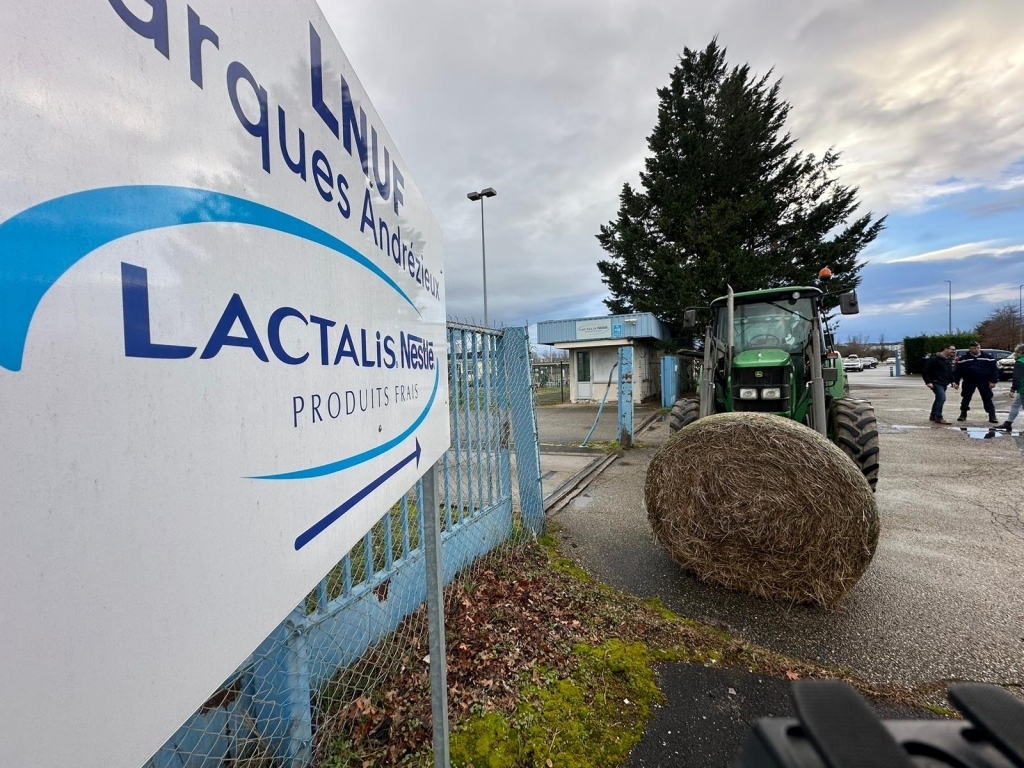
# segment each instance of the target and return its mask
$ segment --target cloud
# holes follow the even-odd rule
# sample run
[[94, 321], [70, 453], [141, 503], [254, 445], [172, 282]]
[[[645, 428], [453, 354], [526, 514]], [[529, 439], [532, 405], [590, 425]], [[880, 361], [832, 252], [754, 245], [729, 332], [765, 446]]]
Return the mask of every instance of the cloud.
[[1008, 183], [1003, 172], [1024, 155], [1024, 116], [1017, 107], [1024, 88], [1024, 53], [1018, 44], [1024, 19], [1024, 7], [1010, 3], [967, 4], [947, 2], [886, 4], [861, 1], [825, 9], [805, 33], [805, 44], [793, 53], [802, 59], [811, 48], [822, 53], [824, 70], [814, 74], [804, 66], [796, 69], [793, 102], [816, 104], [815, 110], [794, 110], [795, 132], [808, 144], [820, 148], [834, 145], [845, 153], [844, 177], [859, 185], [868, 205], [883, 210], [918, 210], [956, 193]]
[[[936, 300], [936, 297], [927, 297], [908, 301], [885, 304], [862, 304], [859, 315], [867, 317], [889, 315], [895, 313], [902, 315], [913, 315], [928, 307], [932, 302]], [[946, 300], [945, 294], [942, 300]]]
[[999, 241], [987, 241], [983, 242], [967, 243], [927, 252], [911, 256], [896, 258], [889, 258], [878, 262], [890, 264], [918, 262], [931, 262], [961, 260], [979, 256], [996, 257], [1002, 257], [1024, 252], [1024, 243], [1006, 246], [998, 246]]
[[[1014, 0], [969, 4], [948, 0], [823, 0], [811, 4], [803, 0], [725, 0], [721, 3], [594, 0], [524, 1], [509, 5], [449, 0], [436, 3], [396, 0], [386, 3], [358, 4], [323, 2], [323, 10], [444, 231], [449, 310], [459, 316], [481, 316], [479, 209], [464, 198], [467, 191], [493, 185], [499, 196], [486, 202], [488, 297], [492, 321], [512, 323], [598, 312], [605, 292], [595, 263], [605, 256], [595, 239], [599, 226], [616, 217], [622, 183], [637, 181], [659, 106], [655, 89], [665, 86], [684, 46], [703, 48], [716, 34], [734, 64], [749, 62], [754, 71], [783, 77], [782, 96], [793, 104], [788, 126], [802, 149], [820, 153], [831, 146], [843, 152], [842, 182], [859, 186], [865, 209], [886, 213], [955, 204], [964, 192], [1024, 185], [1024, 169], [1015, 165], [1024, 155], [1024, 76], [1024, 5]], [[891, 230], [878, 240], [884, 259], [909, 252]]]
[[[920, 314], [934, 305], [946, 306], [951, 297], [946, 290], [937, 291], [933, 289], [928, 295], [904, 301], [885, 303], [861, 305], [860, 316], [913, 315]], [[1018, 298], [1018, 286], [1008, 283], [1002, 283], [994, 285], [952, 292], [952, 299], [955, 304], [971, 304], [982, 301], [986, 304], [995, 305], [1016, 302]]]

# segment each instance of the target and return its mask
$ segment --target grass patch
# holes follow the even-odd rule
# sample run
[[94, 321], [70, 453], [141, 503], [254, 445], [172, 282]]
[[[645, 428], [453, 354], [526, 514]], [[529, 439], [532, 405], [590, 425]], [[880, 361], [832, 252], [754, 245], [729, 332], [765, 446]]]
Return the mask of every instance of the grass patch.
[[557, 387], [541, 387], [535, 390], [534, 394], [535, 404], [539, 406], [559, 404], [569, 401], [569, 387], [566, 385], [561, 388]]

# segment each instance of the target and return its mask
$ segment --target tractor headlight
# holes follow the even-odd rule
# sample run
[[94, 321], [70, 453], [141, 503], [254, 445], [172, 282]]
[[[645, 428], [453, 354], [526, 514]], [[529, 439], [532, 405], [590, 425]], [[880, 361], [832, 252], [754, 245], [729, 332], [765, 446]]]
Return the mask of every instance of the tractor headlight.
[[754, 400], [758, 398], [758, 393], [757, 389], [753, 388], [741, 388], [739, 391], [739, 395], [740, 399], [745, 400]]
[[761, 392], [761, 398], [765, 400], [777, 400], [781, 399], [781, 388], [764, 388]]

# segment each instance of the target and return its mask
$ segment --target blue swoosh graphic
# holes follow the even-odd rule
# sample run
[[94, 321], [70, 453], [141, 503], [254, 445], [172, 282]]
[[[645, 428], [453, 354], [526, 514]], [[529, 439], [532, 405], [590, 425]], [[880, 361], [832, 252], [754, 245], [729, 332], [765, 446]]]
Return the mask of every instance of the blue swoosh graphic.
[[187, 187], [155, 185], [138, 185], [93, 189], [54, 198], [19, 213], [0, 224], [0, 366], [13, 372], [21, 369], [26, 338], [34, 312], [47, 291], [68, 269], [97, 248], [126, 236], [150, 230], [197, 223], [233, 223], [248, 224], [288, 234], [324, 246], [354, 261], [381, 279], [420, 314], [412, 300], [393, 278], [352, 246], [305, 221], [268, 206], [224, 193]]
[[429, 400], [423, 410], [412, 424], [403, 432], [391, 440], [372, 449], [348, 458], [306, 469], [272, 475], [252, 476], [244, 479], [261, 480], [292, 480], [316, 478], [342, 471], [384, 454], [401, 444], [423, 423], [432, 407], [439, 387], [439, 367], [435, 367], [435, 380]]

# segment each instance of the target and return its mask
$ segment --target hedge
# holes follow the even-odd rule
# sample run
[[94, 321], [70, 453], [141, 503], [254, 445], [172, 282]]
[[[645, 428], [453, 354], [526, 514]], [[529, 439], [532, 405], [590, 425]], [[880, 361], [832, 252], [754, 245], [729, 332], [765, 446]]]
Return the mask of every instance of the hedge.
[[907, 374], [922, 374], [926, 357], [942, 349], [951, 344], [959, 349], [968, 347], [969, 343], [977, 339], [976, 335], [969, 333], [960, 332], [952, 334], [924, 335], [913, 337], [906, 337], [903, 342], [903, 346], [905, 357], [904, 362]]

